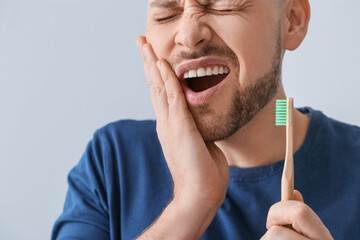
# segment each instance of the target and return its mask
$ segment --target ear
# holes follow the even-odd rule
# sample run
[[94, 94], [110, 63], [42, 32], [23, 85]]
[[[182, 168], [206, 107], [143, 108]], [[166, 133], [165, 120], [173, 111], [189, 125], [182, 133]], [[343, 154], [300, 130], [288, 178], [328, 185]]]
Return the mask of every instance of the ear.
[[307, 33], [310, 17], [310, 6], [308, 0], [288, 0], [285, 7], [285, 11], [283, 26], [283, 48], [289, 50], [294, 50], [301, 44], [305, 37]]

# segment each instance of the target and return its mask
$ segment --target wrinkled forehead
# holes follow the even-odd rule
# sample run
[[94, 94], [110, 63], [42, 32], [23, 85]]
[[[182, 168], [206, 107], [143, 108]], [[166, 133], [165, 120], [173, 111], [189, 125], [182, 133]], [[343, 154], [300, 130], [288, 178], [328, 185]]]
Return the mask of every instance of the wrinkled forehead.
[[149, 5], [149, 8], [159, 7], [160, 8], [172, 8], [177, 7], [184, 6], [185, 2], [194, 2], [204, 6], [216, 3], [217, 4], [230, 5], [234, 5], [235, 3], [244, 2], [244, 0], [148, 0]]
[[[184, 4], [184, 3], [189, 0], [148, 0], [150, 7], [151, 5], [164, 4], [174, 4], [179, 5]], [[190, 1], [196, 2], [200, 4], [209, 4], [214, 2], [217, 0], [192, 0]], [[218, 0], [221, 1], [225, 1], [223, 0]], [[228, 0], [224, 0], [226, 1]]]

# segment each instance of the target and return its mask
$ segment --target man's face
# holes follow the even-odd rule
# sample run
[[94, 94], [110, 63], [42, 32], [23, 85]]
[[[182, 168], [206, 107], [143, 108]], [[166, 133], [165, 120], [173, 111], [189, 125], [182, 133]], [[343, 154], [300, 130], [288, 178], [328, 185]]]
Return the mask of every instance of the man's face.
[[230, 136], [252, 119], [275, 95], [278, 89], [281, 73], [281, 64], [282, 56], [280, 23], [278, 9], [274, 0], [149, 0], [148, 19], [146, 33], [147, 40], [152, 46], [159, 59], [166, 59], [172, 67], [182, 85], [187, 100], [188, 106], [205, 141], [216, 141], [225, 139]]

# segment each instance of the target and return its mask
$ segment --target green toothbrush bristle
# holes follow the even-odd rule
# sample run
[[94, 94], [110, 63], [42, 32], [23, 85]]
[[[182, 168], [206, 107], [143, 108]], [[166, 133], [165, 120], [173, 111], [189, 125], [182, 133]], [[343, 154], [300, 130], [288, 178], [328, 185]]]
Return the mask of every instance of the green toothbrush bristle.
[[287, 115], [288, 115], [287, 111], [288, 101], [283, 99], [277, 99], [276, 102], [276, 107], [275, 120], [276, 126], [286, 126], [287, 124]]

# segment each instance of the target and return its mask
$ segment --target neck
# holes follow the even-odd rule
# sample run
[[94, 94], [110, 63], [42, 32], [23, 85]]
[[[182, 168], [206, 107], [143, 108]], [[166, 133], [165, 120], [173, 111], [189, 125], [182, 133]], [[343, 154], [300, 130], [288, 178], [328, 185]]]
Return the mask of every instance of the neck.
[[[275, 126], [275, 103], [276, 99], [285, 99], [286, 97], [281, 86], [277, 95], [249, 122], [229, 138], [223, 141], [216, 142], [216, 144], [224, 153], [230, 166], [245, 168], [261, 166], [273, 163], [284, 159], [286, 148], [286, 127]], [[303, 114], [297, 110], [293, 108], [294, 134], [294, 153], [300, 148], [305, 138], [310, 120], [309, 117]]]

